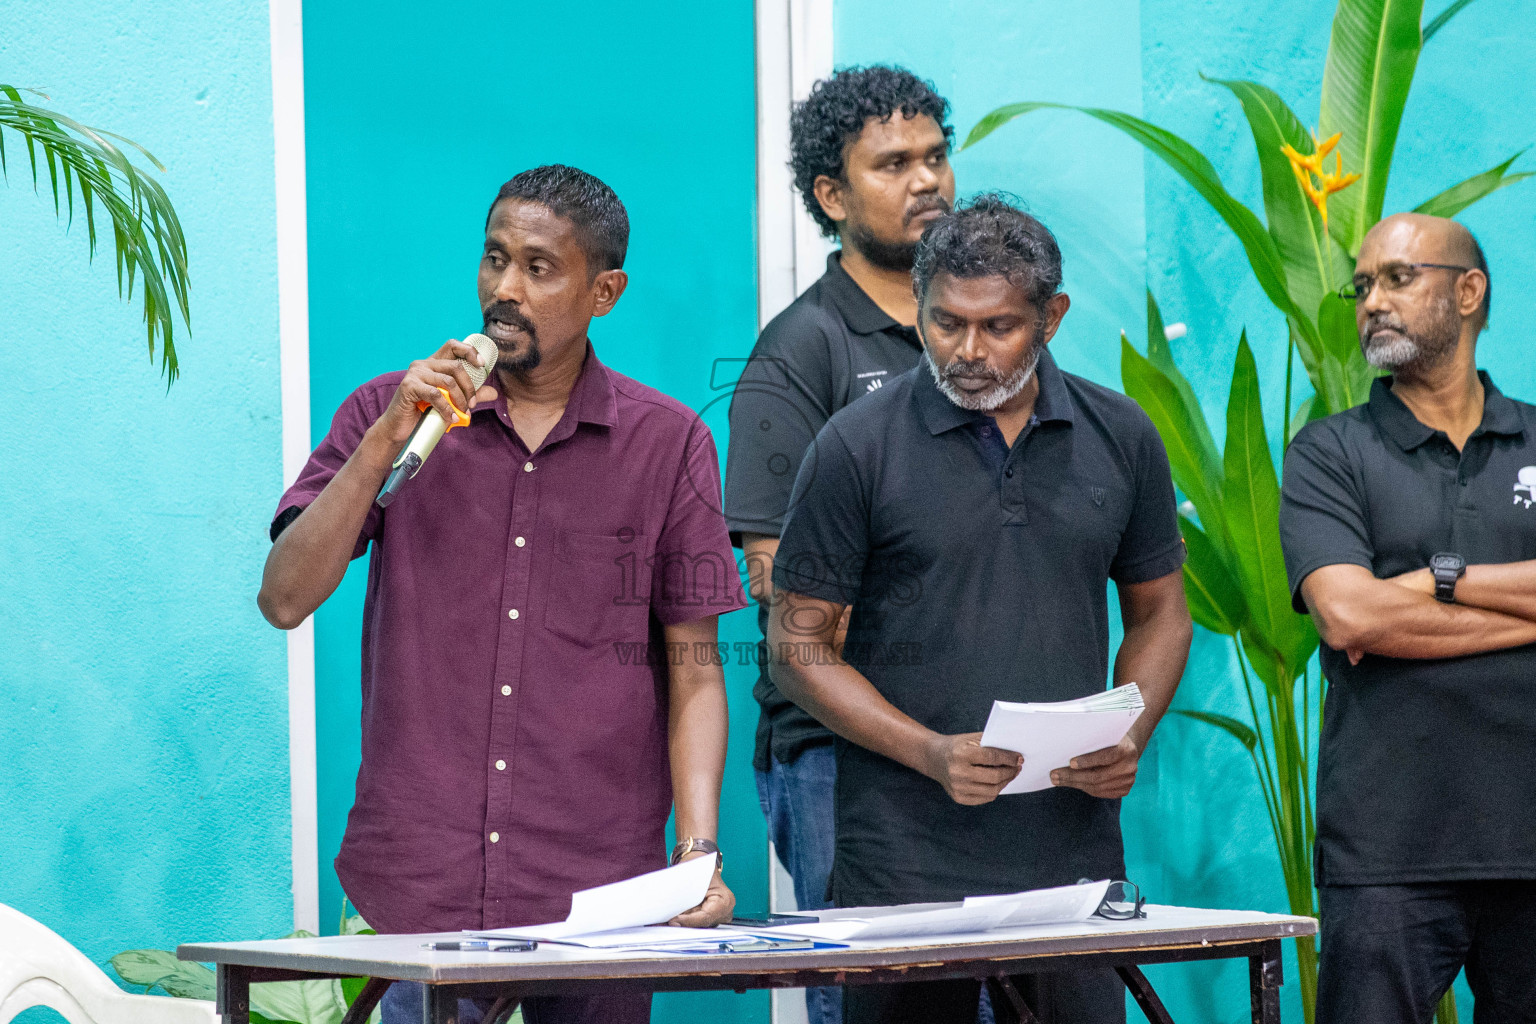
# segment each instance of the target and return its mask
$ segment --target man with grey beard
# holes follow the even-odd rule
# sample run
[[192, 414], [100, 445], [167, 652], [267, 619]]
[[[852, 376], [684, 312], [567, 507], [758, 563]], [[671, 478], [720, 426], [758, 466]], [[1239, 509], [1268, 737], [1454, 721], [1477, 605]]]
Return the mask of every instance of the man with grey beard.
[[[1133, 787], [1138, 761], [1183, 672], [1192, 632], [1180, 571], [1184, 558], [1166, 453], [1150, 420], [1130, 399], [1060, 370], [1046, 350], [1069, 308], [1056, 240], [1044, 226], [999, 195], [983, 195], [933, 223], [918, 244], [912, 279], [925, 362], [830, 417], [800, 467], [774, 565], [774, 588], [783, 597], [768, 622], [778, 688], [837, 734], [836, 843], [830, 890], [838, 907], [942, 901], [1125, 875], [1118, 802]], [[1112, 670], [1114, 684], [1139, 682], [1147, 709], [1121, 744], [1059, 764], [1046, 791], [998, 796], [1023, 765], [1020, 755], [978, 743], [993, 701], [1061, 701], [1103, 690], [1109, 670], [1107, 583], [1115, 581], [1125, 633]], [[941, 981], [845, 989], [847, 1024], [903, 1022], [970, 1024], [977, 1018], [978, 981]], [[1124, 1020], [1124, 991], [1112, 970], [1021, 977], [1016, 984], [1039, 1021], [1099, 1024]], [[835, 645], [839, 619], [853, 608], [842, 652]]]
[[1311, 615], [1323, 640], [1322, 663], [1328, 683], [1318, 771], [1316, 873], [1323, 926], [1317, 1014], [1318, 1024], [1426, 1022], [1463, 966], [1476, 998], [1478, 1022], [1531, 1021], [1536, 991], [1536, 717], [1531, 713], [1536, 673], [1536, 407], [1506, 398], [1476, 366], [1475, 349], [1490, 312], [1490, 274], [1480, 246], [1463, 226], [1442, 218], [1405, 213], [1385, 219], [1366, 235], [1346, 298], [1354, 298], [1362, 350], [1370, 363], [1391, 373], [1375, 381], [1367, 404], [1309, 425], [1297, 435], [1286, 456], [1280, 523], [1295, 608]]

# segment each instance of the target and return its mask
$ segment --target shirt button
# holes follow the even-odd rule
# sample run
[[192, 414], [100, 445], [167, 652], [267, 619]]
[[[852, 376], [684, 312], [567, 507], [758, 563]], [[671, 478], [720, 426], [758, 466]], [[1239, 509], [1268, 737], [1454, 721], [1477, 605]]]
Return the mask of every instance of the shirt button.
[[510, 696], [512, 691], [510, 685], [503, 685], [501, 688], [501, 692], [503, 696]]
[[508, 614], [510, 619], [514, 620], [518, 619], [520, 614], [518, 610], [514, 608], [509, 610]]
[[494, 844], [499, 842], [499, 833], [494, 831], [489, 834], [489, 838], [490, 842]]
[[526, 542], [525, 538], [521, 536], [516, 537], [514, 542], [517, 547], [521, 548], [525, 546]]
[[498, 771], [504, 771], [506, 767], [506, 762], [503, 760], [498, 760], [495, 762], [495, 766]]
[[1011, 468], [1005, 470], [1005, 476], [1008, 478], [1012, 478], [1014, 474], [1014, 470]]
[[534, 468], [534, 464], [530, 462], [526, 462], [523, 468], [525, 472], [532, 472]]

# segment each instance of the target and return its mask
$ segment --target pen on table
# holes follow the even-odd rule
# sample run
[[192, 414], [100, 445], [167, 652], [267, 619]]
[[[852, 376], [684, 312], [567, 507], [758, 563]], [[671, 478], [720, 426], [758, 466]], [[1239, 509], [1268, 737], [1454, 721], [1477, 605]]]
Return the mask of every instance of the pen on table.
[[492, 944], [485, 940], [464, 940], [458, 941], [427, 942], [422, 944], [421, 948], [434, 951], [450, 951], [525, 952], [537, 949], [539, 943], [531, 940]]

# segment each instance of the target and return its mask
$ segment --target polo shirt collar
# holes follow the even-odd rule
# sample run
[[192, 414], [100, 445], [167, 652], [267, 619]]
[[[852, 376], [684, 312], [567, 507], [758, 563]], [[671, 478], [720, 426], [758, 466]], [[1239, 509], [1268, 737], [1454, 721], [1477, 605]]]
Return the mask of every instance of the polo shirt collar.
[[831, 292], [835, 306], [841, 313], [850, 330], [855, 334], [869, 335], [901, 326], [877, 305], [841, 266], [841, 250], [830, 253], [827, 259], [826, 286]]
[[[577, 421], [611, 428], [617, 424], [617, 396], [610, 371], [596, 356], [588, 340], [582, 368], [572, 388], [565, 412], [550, 435], [568, 436]], [[475, 407], [474, 411], [495, 410], [501, 419], [506, 420], [505, 396], [501, 390], [499, 377], [493, 373], [486, 381], [497, 391], [497, 401]]]
[[[915, 391], [922, 417], [931, 434], [935, 436], [960, 426], [990, 418], [986, 413], [963, 409], [948, 399], [938, 388], [924, 356], [915, 372], [917, 378]], [[1036, 368], [1040, 389], [1033, 416], [1040, 422], [1060, 422], [1071, 426], [1074, 422], [1073, 404], [1062, 373], [1048, 350], [1042, 352]]]
[[[1411, 452], [1435, 436], [1439, 432], [1421, 422], [1392, 390], [1390, 376], [1382, 376], [1373, 381], [1367, 404], [1368, 411], [1380, 429], [1406, 452]], [[1485, 403], [1483, 418], [1474, 434], [1521, 435], [1524, 431], [1523, 421], [1514, 403], [1501, 393], [1485, 370], [1478, 370], [1478, 376], [1484, 387]]]

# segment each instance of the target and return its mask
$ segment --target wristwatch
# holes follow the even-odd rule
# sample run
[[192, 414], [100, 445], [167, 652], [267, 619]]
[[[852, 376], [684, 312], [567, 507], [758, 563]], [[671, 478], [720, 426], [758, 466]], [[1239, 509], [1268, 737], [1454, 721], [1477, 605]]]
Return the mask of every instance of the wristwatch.
[[1444, 603], [1454, 603], [1454, 594], [1457, 581], [1466, 573], [1466, 561], [1457, 553], [1438, 553], [1431, 557], [1429, 564], [1435, 583], [1435, 598]]
[[681, 841], [674, 847], [669, 861], [669, 865], [676, 865], [687, 855], [694, 852], [715, 853], [717, 860], [717, 871], [723, 871], [723, 854], [715, 842], [706, 838], [688, 837]]

